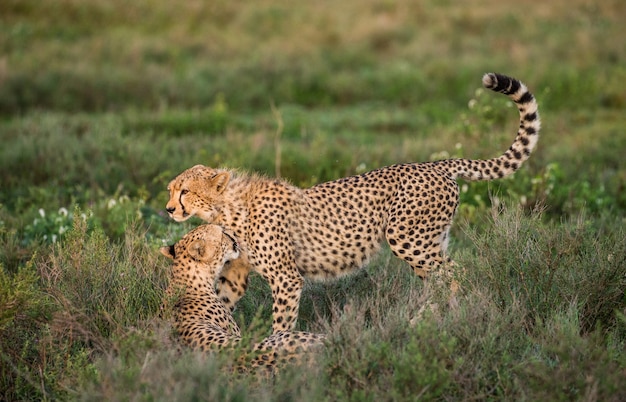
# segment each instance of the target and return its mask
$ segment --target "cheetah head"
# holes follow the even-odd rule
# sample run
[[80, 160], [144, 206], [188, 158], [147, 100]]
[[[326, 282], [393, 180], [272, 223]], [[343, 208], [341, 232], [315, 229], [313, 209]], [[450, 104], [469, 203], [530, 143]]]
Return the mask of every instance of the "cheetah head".
[[201, 165], [197, 165], [184, 171], [169, 183], [167, 189], [168, 189], [170, 198], [166, 205], [166, 210], [172, 219], [178, 222], [184, 221], [193, 216], [197, 216], [207, 222], [214, 222], [219, 215], [220, 203], [222, 195], [230, 180], [230, 174], [226, 171], [214, 169]]
[[196, 227], [186, 234], [183, 238], [173, 245], [159, 248], [161, 253], [174, 261], [173, 274], [190, 275], [207, 283], [212, 283], [221, 269], [226, 263], [239, 257], [240, 253], [239, 246], [233, 234], [226, 231], [220, 226], [209, 224]]

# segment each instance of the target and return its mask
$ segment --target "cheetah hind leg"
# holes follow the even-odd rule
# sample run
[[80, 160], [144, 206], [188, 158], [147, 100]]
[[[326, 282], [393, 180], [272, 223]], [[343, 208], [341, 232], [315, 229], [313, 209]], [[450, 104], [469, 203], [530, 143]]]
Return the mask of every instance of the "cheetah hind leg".
[[441, 311], [438, 303], [433, 300], [447, 298], [447, 303], [450, 310], [456, 310], [460, 306], [457, 297], [461, 289], [458, 281], [456, 277], [460, 271], [459, 264], [447, 257], [445, 262], [431, 271], [426, 279], [427, 292], [431, 292], [425, 303], [419, 309], [414, 318], [410, 319], [410, 323], [414, 325], [417, 321], [422, 319], [427, 310], [436, 317], [440, 317]]
[[[405, 260], [412, 268], [415, 273], [426, 281], [430, 291], [442, 292], [448, 292], [448, 304], [451, 309], [456, 309], [458, 305], [457, 295], [460, 288], [459, 284], [455, 277], [455, 272], [459, 266], [447, 255], [447, 249], [450, 224], [441, 230], [433, 228], [424, 232], [408, 241], [404, 240], [410, 237], [409, 232], [402, 236], [403, 232], [399, 230], [388, 230], [386, 236], [392, 251], [396, 256]], [[430, 310], [434, 313], [439, 314], [439, 306], [431, 298], [421, 307], [417, 315], [418, 320], [426, 310]]]
[[236, 303], [239, 301], [244, 294], [247, 288], [250, 270], [250, 266], [248, 262], [243, 256], [227, 263], [222, 270], [216, 284], [217, 295], [229, 311], [233, 311]]
[[441, 263], [436, 267], [432, 273], [432, 281], [435, 285], [436, 289], [443, 291], [449, 288], [448, 304], [451, 309], [455, 309], [458, 308], [458, 301], [456, 297], [460, 287], [459, 283], [455, 277], [459, 269], [459, 265], [448, 256], [447, 252], [447, 248], [449, 240], [449, 232], [451, 225], [448, 225], [442, 232], [440, 238], [440, 249]]
[[461, 267], [454, 261], [447, 256], [444, 263], [431, 273], [433, 283], [437, 289], [447, 289], [449, 293], [448, 298], [448, 304], [451, 309], [455, 309], [458, 308], [458, 303], [457, 296], [460, 290], [460, 285], [457, 279], [457, 275], [462, 271]]

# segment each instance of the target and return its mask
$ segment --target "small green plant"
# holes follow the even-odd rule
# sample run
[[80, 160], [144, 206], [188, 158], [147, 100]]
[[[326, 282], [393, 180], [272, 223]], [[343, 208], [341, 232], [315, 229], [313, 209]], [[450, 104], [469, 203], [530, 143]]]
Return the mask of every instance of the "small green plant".
[[[37, 212], [38, 216], [29, 224], [25, 227], [24, 234], [24, 240], [26, 243], [40, 239], [49, 244], [55, 243], [63, 238], [66, 233], [72, 226], [72, 222], [74, 218], [73, 213], [68, 211], [66, 207], [62, 207], [57, 211], [51, 211], [47, 212], [41, 207]], [[84, 214], [80, 217], [86, 220], [88, 215]]]
[[105, 197], [95, 204], [93, 216], [96, 223], [100, 227], [111, 237], [115, 239], [119, 239], [123, 236], [131, 222], [136, 222], [141, 220], [143, 216], [142, 210], [146, 204], [143, 198], [132, 198], [127, 195], [116, 194], [111, 197]]

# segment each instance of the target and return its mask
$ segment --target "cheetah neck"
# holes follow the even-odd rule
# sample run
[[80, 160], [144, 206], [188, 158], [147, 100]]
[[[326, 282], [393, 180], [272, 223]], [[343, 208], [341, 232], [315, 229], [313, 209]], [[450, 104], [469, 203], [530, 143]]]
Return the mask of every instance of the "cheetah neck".
[[218, 298], [214, 290], [210, 287], [208, 282], [206, 283], [195, 282], [181, 281], [175, 281], [171, 284], [174, 290], [180, 292], [183, 297], [189, 297], [198, 298], [209, 299]]
[[243, 229], [248, 226], [249, 202], [254, 193], [254, 188], [259, 179], [255, 177], [243, 176], [233, 174], [231, 180], [222, 197], [223, 200], [219, 208], [219, 213], [214, 223], [227, 227], [234, 231], [237, 236], [241, 236]]
[[213, 266], [215, 262], [209, 264], [197, 261], [192, 261], [185, 267], [185, 263], [177, 262], [178, 267], [172, 271], [172, 284], [180, 289], [185, 289], [185, 294], [204, 295], [208, 297], [217, 297], [213, 284], [214, 284], [218, 275], [218, 269]]
[[176, 321], [179, 326], [195, 322], [205, 324], [215, 325], [229, 332], [238, 332], [238, 327], [229, 311], [228, 311], [219, 298], [215, 290], [214, 284], [217, 276], [216, 272], [198, 272], [201, 270], [192, 270], [188, 273], [177, 272], [173, 279], [173, 285], [182, 292], [177, 303], [178, 307], [176, 317]]

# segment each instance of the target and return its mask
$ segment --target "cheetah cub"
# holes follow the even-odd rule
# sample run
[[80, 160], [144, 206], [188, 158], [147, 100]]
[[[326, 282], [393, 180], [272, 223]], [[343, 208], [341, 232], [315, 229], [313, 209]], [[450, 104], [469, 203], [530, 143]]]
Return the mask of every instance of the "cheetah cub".
[[466, 180], [492, 180], [513, 174], [526, 161], [537, 144], [540, 124], [537, 104], [534, 97], [520, 81], [500, 74], [488, 73], [483, 76], [483, 86], [506, 95], [517, 105], [519, 113], [519, 127], [512, 145], [501, 156], [486, 160], [452, 159], [431, 162], [398, 164], [302, 189], [280, 180], [198, 165], [183, 172], [168, 184], [169, 200], [165, 209], [174, 220], [181, 222], [195, 215], [208, 222], [219, 224], [233, 231], [246, 247], [248, 262], [223, 271], [219, 280], [219, 295], [231, 309], [243, 292], [250, 269], [255, 270], [269, 282], [273, 297], [273, 328], [274, 332], [292, 329], [296, 322], [304, 277], [318, 279], [333, 278], [362, 268], [380, 248], [382, 241], [386, 240], [394, 254], [408, 263], [417, 275], [423, 278], [442, 265], [452, 266], [446, 251], [450, 227], [459, 202], [458, 178]]
[[[230, 311], [221, 301], [215, 290], [215, 283], [225, 264], [239, 257], [240, 249], [234, 237], [217, 225], [202, 225], [189, 232], [176, 244], [159, 249], [162, 254], [173, 260], [172, 277], [168, 294], [181, 294], [173, 308], [174, 325], [183, 343], [196, 350], [205, 351], [218, 347], [233, 346], [241, 341], [240, 330]], [[307, 353], [322, 345], [324, 339], [323, 335], [301, 332], [282, 331], [274, 334], [253, 346], [254, 353], [259, 353], [252, 362], [252, 367], [259, 367], [273, 370], [277, 364], [298, 361]]]

